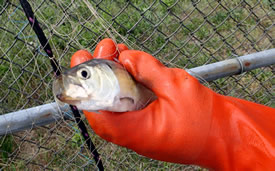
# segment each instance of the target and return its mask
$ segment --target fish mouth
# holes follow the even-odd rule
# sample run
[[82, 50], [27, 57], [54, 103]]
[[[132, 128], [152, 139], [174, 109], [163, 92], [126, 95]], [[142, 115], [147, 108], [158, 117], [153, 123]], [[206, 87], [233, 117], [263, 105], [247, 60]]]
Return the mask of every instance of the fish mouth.
[[59, 94], [56, 94], [55, 96], [59, 101], [70, 104], [76, 104], [79, 100], [80, 99], [76, 99], [66, 95], [63, 93]]
[[[76, 81], [72, 79], [66, 77], [69, 77], [65, 75], [61, 75], [57, 77], [55, 81], [54, 79], [53, 86], [53, 92], [56, 102], [60, 104], [61, 105], [65, 105], [62, 103], [66, 103], [74, 105], [80, 101], [84, 99], [79, 99], [74, 97], [68, 96], [66, 93], [66, 85], [64, 84], [74, 84], [74, 85], [82, 87], [81, 86], [77, 81]], [[70, 83], [68, 81], [68, 79], [70, 79]]]

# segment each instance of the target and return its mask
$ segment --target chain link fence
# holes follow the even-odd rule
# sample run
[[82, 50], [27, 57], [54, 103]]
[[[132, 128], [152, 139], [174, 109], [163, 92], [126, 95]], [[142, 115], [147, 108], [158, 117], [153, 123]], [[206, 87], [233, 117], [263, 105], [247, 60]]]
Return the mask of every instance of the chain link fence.
[[[274, 40], [275, 34], [274, 23], [275, 19], [274, 4], [271, 0], [225, 0], [221, 1], [215, 0], [198, 1], [194, 0], [133, 0], [129, 1], [117, 0], [97, 0], [93, 1], [69, 0], [38, 0], [30, 2], [36, 16], [49, 41], [56, 58], [65, 69], [69, 67], [70, 58], [74, 52], [80, 49], [87, 49], [92, 52], [99, 41], [106, 37], [110, 37], [117, 42], [123, 42], [131, 48], [145, 51], [155, 56], [169, 67], [175, 67], [187, 69], [256, 52], [274, 48]], [[51, 85], [53, 78], [51, 66], [35, 34], [28, 23], [19, 1], [13, 0], [0, 0], [0, 115], [19, 110], [53, 102], [54, 100], [51, 90]], [[96, 166], [89, 151], [85, 145], [73, 118], [59, 120], [48, 125], [30, 129], [12, 134], [7, 133], [0, 137], [0, 169], [7, 170], [95, 170]], [[219, 79], [208, 83], [209, 87], [222, 94], [241, 98], [274, 107], [274, 65], [237, 75]], [[156, 161], [141, 156], [129, 150], [116, 146], [101, 139], [90, 129], [89, 131], [103, 161], [106, 170], [197, 170], [201, 168], [194, 166], [187, 166]]]

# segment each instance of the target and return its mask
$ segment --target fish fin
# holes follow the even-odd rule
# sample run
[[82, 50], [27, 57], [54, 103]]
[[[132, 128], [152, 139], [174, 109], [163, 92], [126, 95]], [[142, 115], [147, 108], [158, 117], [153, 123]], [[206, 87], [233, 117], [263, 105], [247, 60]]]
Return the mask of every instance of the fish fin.
[[121, 103], [127, 103], [134, 104], [134, 99], [129, 97], [121, 97], [120, 100]]

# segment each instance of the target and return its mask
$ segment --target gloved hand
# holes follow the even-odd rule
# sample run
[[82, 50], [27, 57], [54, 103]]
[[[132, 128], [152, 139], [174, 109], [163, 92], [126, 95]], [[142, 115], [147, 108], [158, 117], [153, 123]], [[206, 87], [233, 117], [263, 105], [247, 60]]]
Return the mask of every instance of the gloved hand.
[[[100, 114], [84, 111], [84, 113], [90, 125], [97, 134], [106, 140], [133, 150], [140, 154], [154, 159], [176, 163], [191, 164], [196, 164], [208, 168], [218, 170], [275, 170], [275, 109], [258, 104], [235, 98], [220, 95], [199, 83], [198, 80], [190, 75], [185, 70], [174, 68], [168, 68], [163, 65], [156, 59], [145, 52], [133, 50], [123, 50], [128, 48], [123, 45], [119, 45], [124, 47], [119, 51], [115, 44], [109, 39], [105, 39], [98, 44], [95, 51], [94, 57], [99, 58], [112, 59], [117, 57], [135, 79], [150, 88], [159, 98], [142, 110], [123, 113], [116, 113], [101, 111]], [[83, 56], [83, 52], [76, 52], [71, 61], [72, 66], [76, 65], [86, 60], [81, 61]], [[86, 50], [84, 55], [90, 54]]]

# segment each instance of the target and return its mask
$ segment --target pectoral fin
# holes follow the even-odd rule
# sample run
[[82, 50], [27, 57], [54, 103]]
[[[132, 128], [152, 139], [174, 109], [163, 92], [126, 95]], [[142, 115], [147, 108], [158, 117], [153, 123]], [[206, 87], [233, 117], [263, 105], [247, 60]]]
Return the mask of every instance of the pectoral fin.
[[122, 97], [121, 99], [120, 97], [120, 101], [122, 104], [126, 104], [133, 105], [134, 103], [134, 99], [133, 99], [129, 97]]

